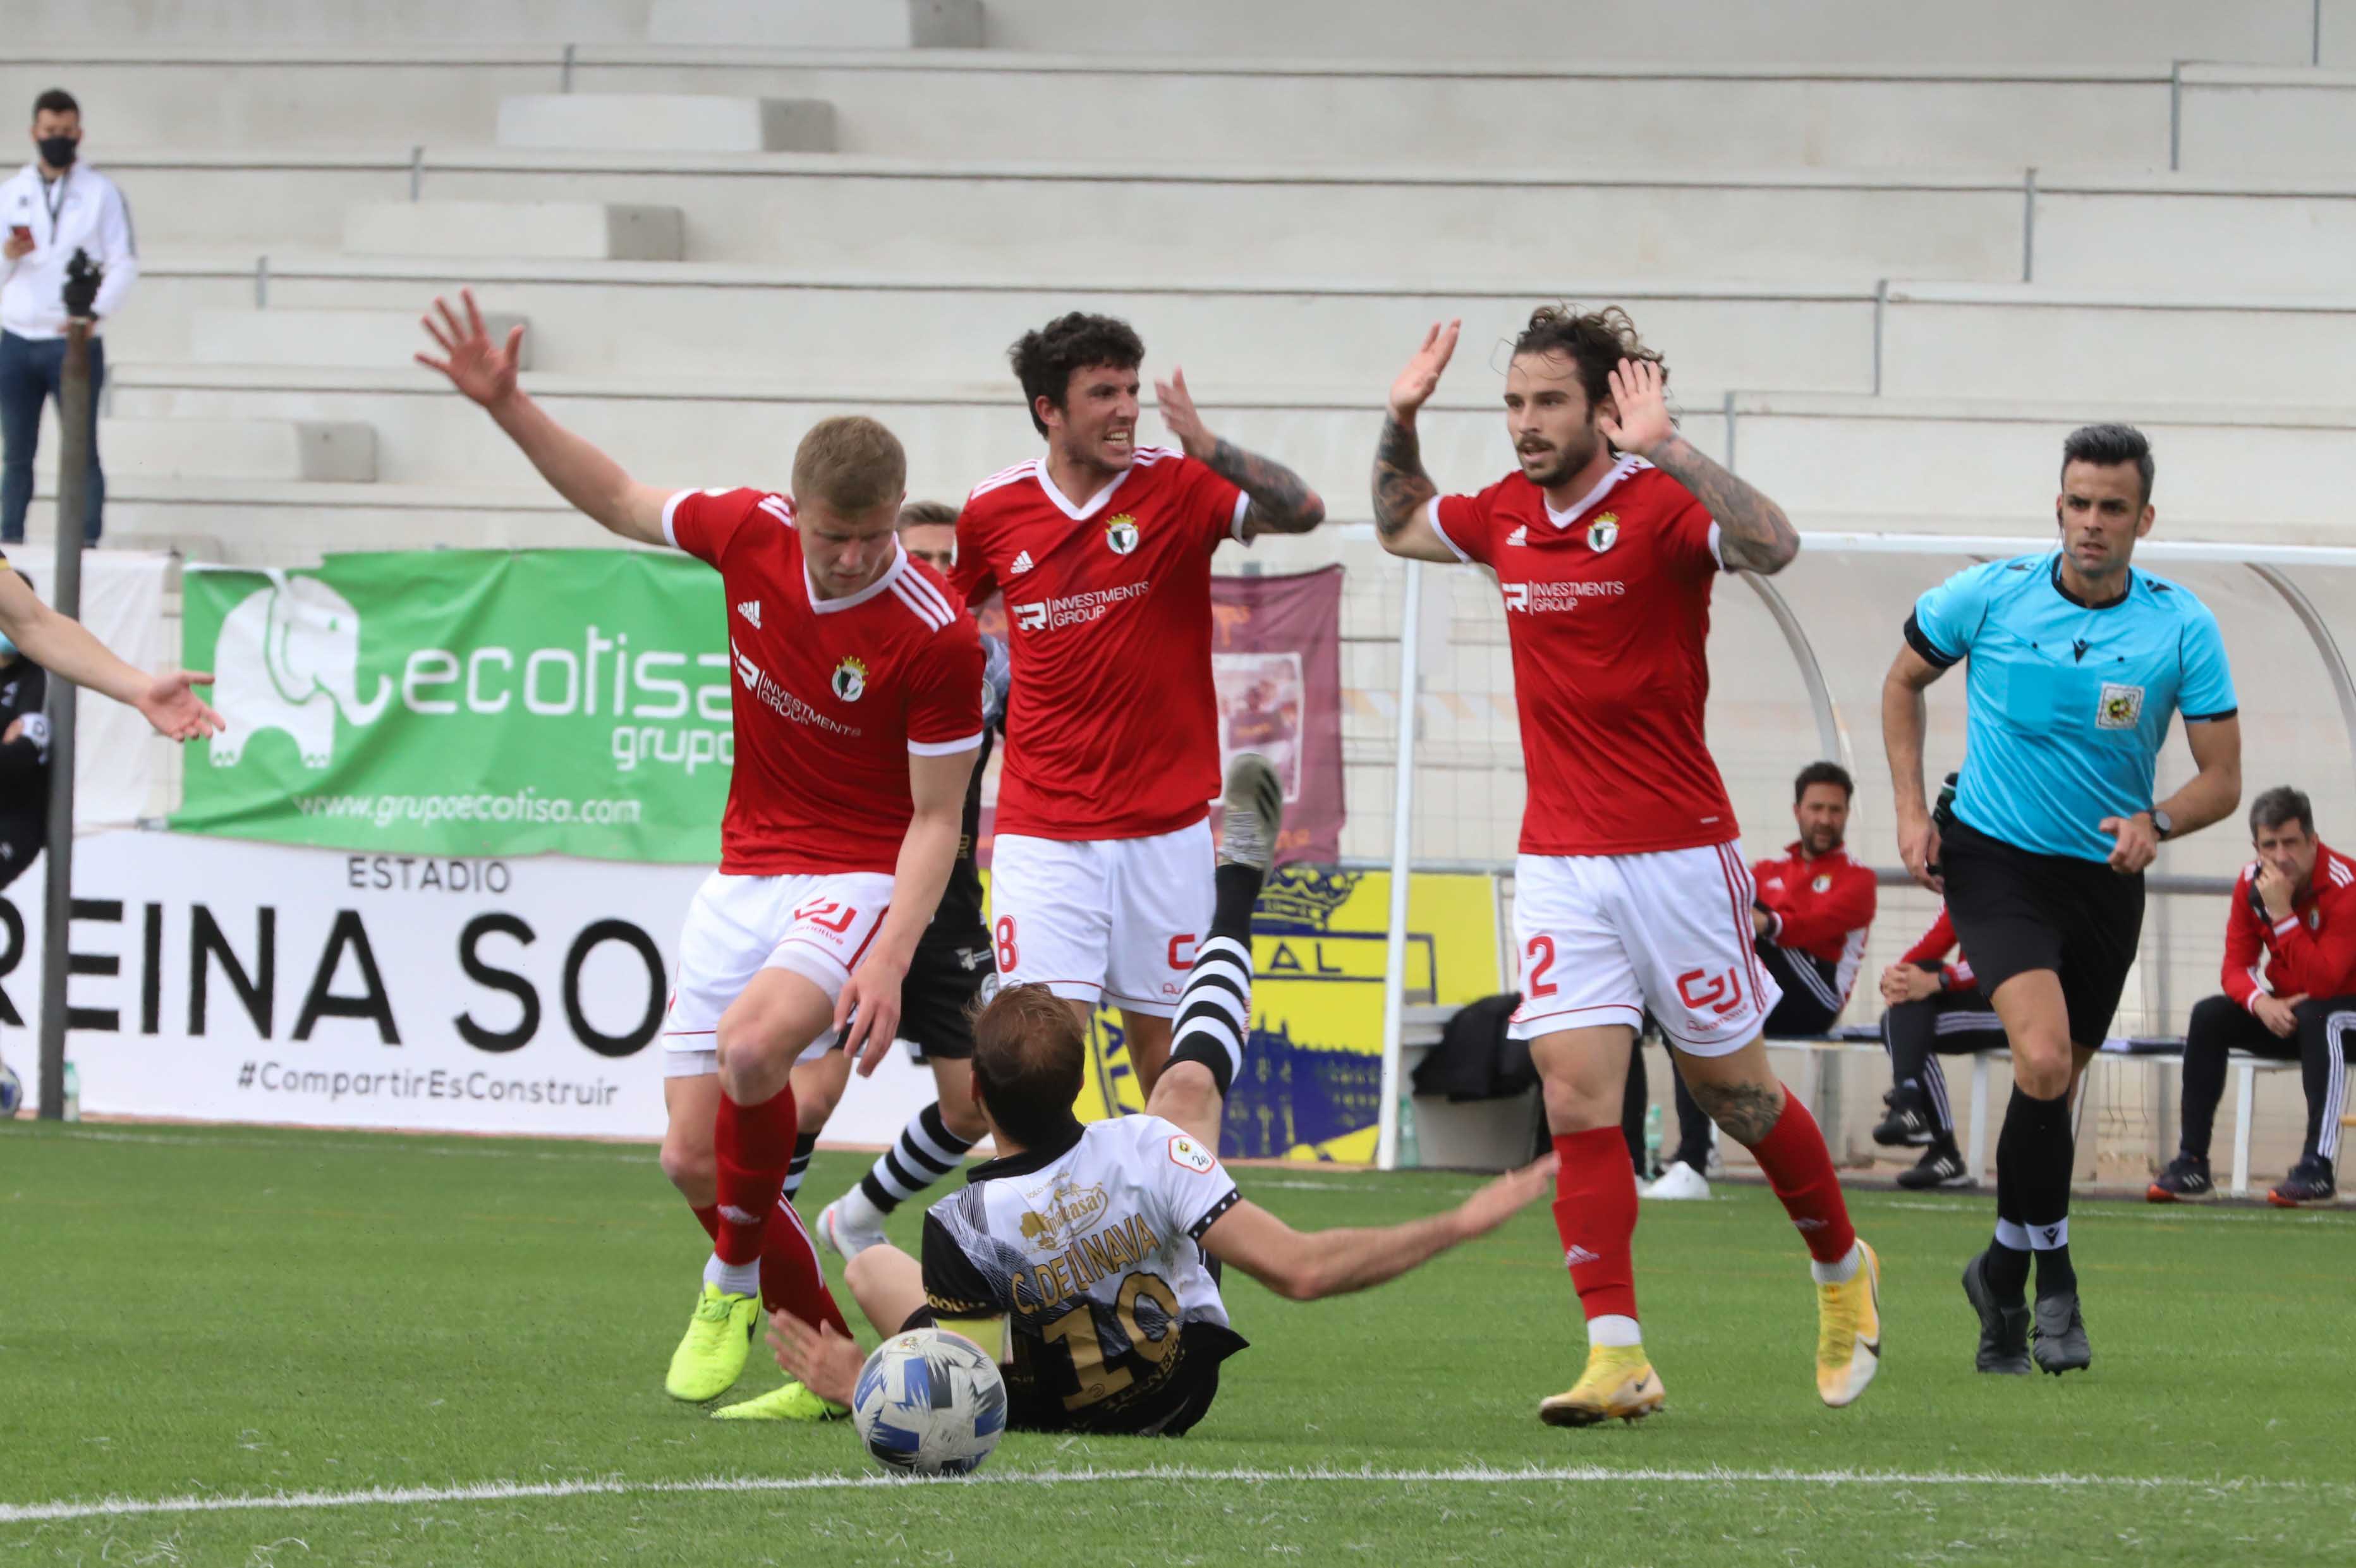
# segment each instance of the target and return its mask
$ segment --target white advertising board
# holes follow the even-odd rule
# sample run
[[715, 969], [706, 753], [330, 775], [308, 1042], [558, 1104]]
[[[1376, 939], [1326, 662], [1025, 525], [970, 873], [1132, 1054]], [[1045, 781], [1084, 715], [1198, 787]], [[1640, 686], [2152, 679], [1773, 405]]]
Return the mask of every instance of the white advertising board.
[[[69, 1042], [84, 1113], [435, 1131], [659, 1138], [664, 1124], [659, 1035], [682, 917], [705, 869], [544, 857], [474, 860], [365, 854], [131, 830], [82, 836], [77, 843]], [[42, 872], [37, 866], [0, 895], [0, 1047], [35, 1093]], [[886, 1144], [933, 1094], [931, 1076], [895, 1051], [872, 1079], [854, 1079], [826, 1134], [827, 1142]]]

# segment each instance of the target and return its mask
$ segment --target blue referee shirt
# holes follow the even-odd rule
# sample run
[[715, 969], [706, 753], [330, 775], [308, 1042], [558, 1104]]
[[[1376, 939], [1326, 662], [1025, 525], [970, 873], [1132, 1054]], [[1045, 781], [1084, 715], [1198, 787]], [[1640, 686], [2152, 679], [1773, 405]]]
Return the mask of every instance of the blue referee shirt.
[[2132, 568], [2126, 596], [2097, 607], [2075, 599], [2062, 584], [2060, 550], [1969, 567], [1921, 596], [1903, 630], [1921, 657], [1943, 670], [1968, 658], [1966, 753], [1954, 810], [1960, 820], [1982, 832], [2033, 853], [2105, 861], [2116, 843], [2095, 826], [2105, 817], [2128, 815], [2152, 807], [2157, 757], [2176, 711], [2190, 723], [2232, 718], [2238, 709], [2222, 640], [2212, 612], [2182, 586]]

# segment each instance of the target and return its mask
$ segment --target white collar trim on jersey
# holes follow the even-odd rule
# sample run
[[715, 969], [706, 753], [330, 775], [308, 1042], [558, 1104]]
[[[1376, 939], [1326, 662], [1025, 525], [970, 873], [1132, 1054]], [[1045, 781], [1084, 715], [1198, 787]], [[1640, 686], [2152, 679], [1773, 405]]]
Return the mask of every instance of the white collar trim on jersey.
[[848, 610], [871, 600], [887, 590], [906, 571], [908, 557], [895, 538], [894, 562], [873, 583], [848, 596], [837, 598], [822, 598], [818, 595], [806, 561], [804, 570], [806, 589], [812, 610], [821, 615]]
[[1139, 456], [1148, 448], [1133, 448], [1132, 463], [1086, 502], [1076, 507], [1053, 481], [1047, 471], [1046, 460], [1043, 457], [1032, 459], [1032, 471], [1039, 487], [1051, 501], [1073, 521], [1086, 521], [1107, 504], [1114, 493], [1141, 465]]
[[1541, 496], [1541, 499], [1550, 521], [1558, 530], [1569, 528], [1583, 514], [1601, 501], [1611, 489], [1631, 475], [1652, 467], [1646, 460], [1632, 454], [1622, 454], [1592, 489], [1568, 510], [1558, 510]]

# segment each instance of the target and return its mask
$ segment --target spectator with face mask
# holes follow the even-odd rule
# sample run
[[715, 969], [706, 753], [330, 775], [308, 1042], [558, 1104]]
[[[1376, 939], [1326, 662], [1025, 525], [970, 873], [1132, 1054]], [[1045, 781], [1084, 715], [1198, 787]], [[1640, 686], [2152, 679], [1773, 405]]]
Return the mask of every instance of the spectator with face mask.
[[78, 104], [67, 91], [51, 88], [35, 101], [31, 132], [37, 156], [0, 188], [0, 542], [20, 543], [34, 488], [33, 470], [43, 404], [53, 397], [61, 402], [68, 321], [62, 296], [71, 259], [80, 250], [104, 270], [92, 311], [89, 353], [92, 389], [84, 538], [95, 543], [101, 533], [104, 489], [96, 444], [96, 407], [105, 371], [101, 324], [119, 309], [139, 273], [129, 206], [112, 181], [79, 159], [81, 131]]

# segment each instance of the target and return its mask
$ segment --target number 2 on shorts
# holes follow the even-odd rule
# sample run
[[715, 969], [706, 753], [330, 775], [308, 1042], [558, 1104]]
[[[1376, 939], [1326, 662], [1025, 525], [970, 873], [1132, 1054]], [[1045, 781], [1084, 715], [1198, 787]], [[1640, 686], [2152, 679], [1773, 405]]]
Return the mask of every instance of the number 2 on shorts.
[[1526, 944], [1526, 962], [1524, 991], [1528, 998], [1541, 998], [1554, 995], [1559, 987], [1544, 978], [1556, 960], [1555, 946], [1551, 936], [1543, 933], [1531, 937]]

